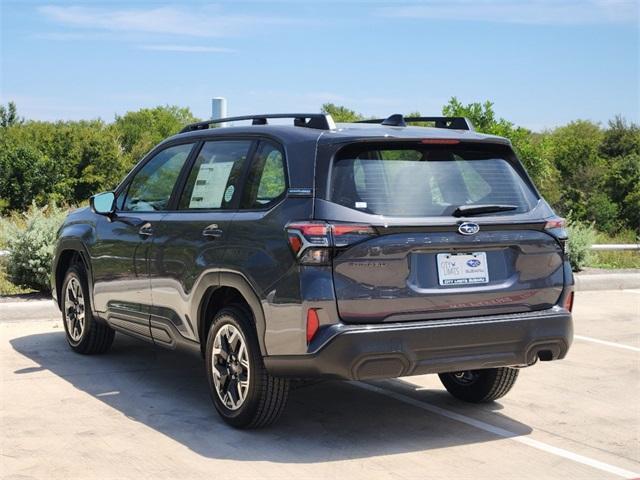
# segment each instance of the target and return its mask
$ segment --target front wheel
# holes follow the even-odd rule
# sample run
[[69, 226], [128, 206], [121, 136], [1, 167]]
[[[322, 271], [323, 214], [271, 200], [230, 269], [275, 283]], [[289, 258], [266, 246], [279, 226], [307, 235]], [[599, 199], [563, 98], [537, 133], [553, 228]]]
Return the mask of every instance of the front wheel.
[[237, 428], [255, 428], [267, 426], [276, 420], [285, 408], [289, 387], [289, 380], [271, 376], [266, 370], [260, 352], [256, 334], [248, 314], [239, 305], [222, 309], [214, 319], [208, 334], [205, 357], [211, 398], [218, 412], [227, 423]]
[[519, 373], [518, 369], [506, 367], [477, 370], [472, 370], [438, 374], [439, 378], [449, 393], [461, 400], [473, 403], [481, 403], [490, 402], [502, 397], [508, 393], [514, 385]]
[[75, 352], [83, 354], [99, 354], [108, 351], [113, 343], [115, 332], [107, 325], [99, 322], [92, 316], [91, 302], [89, 294], [86, 271], [82, 264], [74, 264], [68, 270], [63, 281], [61, 293], [61, 302], [62, 318], [68, 343]]

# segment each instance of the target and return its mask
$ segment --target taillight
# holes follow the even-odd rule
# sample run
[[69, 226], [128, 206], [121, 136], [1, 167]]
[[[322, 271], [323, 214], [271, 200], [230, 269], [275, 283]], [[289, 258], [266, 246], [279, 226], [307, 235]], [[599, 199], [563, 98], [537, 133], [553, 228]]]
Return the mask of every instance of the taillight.
[[308, 309], [307, 314], [306, 335], [306, 339], [308, 345], [316, 334], [319, 328], [319, 318], [316, 309]]
[[298, 222], [287, 225], [286, 229], [290, 246], [293, 252], [298, 256], [306, 249], [310, 247], [329, 247], [330, 243], [329, 234], [329, 225], [323, 222]]
[[557, 240], [561, 247], [564, 254], [568, 254], [567, 250], [568, 246], [567, 244], [568, 234], [566, 228], [566, 219], [559, 217], [554, 217], [547, 220], [545, 224], [545, 230], [553, 236]]
[[566, 226], [566, 220], [563, 218], [559, 217], [555, 217], [548, 220], [547, 221], [545, 225], [545, 229], [549, 230], [552, 229], [564, 229]]
[[370, 225], [356, 224], [346, 224], [340, 223], [333, 224], [322, 222], [293, 222], [286, 227], [290, 248], [302, 264], [328, 264], [331, 260], [334, 249], [346, 247], [354, 244], [376, 235], [376, 231]]
[[376, 235], [375, 231], [371, 226], [359, 224], [333, 224], [331, 227], [334, 245], [337, 247], [349, 246]]

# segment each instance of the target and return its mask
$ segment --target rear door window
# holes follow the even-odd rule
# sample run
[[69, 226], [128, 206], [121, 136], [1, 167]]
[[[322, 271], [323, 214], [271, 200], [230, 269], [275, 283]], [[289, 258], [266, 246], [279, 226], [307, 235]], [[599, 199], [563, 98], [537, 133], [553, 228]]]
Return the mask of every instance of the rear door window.
[[492, 215], [527, 212], [538, 202], [536, 195], [501, 152], [492, 152], [485, 149], [476, 151], [456, 146], [435, 146], [379, 148], [355, 145], [342, 150], [336, 157], [332, 170], [330, 190], [330, 200], [341, 205], [368, 213], [391, 216], [418, 217], [451, 215], [457, 207], [469, 205], [508, 205], [516, 208], [508, 212], [494, 213]]
[[179, 209], [197, 210], [202, 209], [231, 209], [240, 189], [240, 182], [252, 141], [248, 140], [231, 140], [229, 141], [209, 141], [204, 144], [190, 172], [179, 202]]

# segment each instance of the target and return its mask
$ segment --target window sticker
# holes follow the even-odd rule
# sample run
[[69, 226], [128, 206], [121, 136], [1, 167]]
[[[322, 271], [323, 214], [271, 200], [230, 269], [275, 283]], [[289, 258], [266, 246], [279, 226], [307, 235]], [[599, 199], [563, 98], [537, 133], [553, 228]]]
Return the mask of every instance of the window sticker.
[[226, 190], [224, 195], [224, 199], [226, 203], [230, 202], [233, 197], [233, 196], [235, 189], [233, 185], [229, 185]]
[[209, 209], [220, 208], [225, 190], [234, 162], [222, 162], [218, 163], [204, 163], [200, 166], [189, 204], [189, 208], [199, 209]]
[[362, 209], [366, 209], [367, 207], [367, 202], [355, 202], [355, 208]]

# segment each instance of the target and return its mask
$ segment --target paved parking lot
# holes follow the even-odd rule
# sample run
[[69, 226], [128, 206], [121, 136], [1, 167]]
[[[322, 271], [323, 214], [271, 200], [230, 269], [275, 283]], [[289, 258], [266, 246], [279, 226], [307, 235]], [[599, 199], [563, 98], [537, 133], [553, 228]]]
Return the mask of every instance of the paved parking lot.
[[322, 382], [293, 390], [288, 408], [278, 425], [263, 431], [235, 431], [219, 421], [208, 396], [201, 359], [166, 351], [117, 335], [113, 350], [105, 356], [81, 357], [68, 350], [56, 308], [46, 301], [0, 303], [0, 379], [1, 450], [0, 471], [2, 478], [235, 478], [363, 478], [415, 479], [572, 478], [640, 478], [640, 290], [577, 293], [575, 313], [576, 338], [567, 360], [540, 364], [522, 371], [515, 389], [501, 401], [479, 407], [462, 404], [449, 396], [434, 375], [377, 382]]

